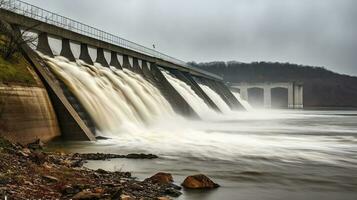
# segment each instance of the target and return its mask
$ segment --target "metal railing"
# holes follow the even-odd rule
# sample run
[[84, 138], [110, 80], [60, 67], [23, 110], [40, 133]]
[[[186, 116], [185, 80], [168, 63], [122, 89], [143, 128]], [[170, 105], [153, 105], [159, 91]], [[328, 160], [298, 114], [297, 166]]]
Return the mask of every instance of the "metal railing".
[[167, 61], [173, 63], [216, 78], [221, 79], [221, 77], [211, 73], [190, 66], [185, 62], [165, 54], [130, 41], [117, 36], [99, 29], [71, 19], [30, 4], [20, 0], [0, 0], [2, 3], [1, 8], [33, 19], [65, 29], [96, 39], [106, 42], [138, 52], [147, 55]]

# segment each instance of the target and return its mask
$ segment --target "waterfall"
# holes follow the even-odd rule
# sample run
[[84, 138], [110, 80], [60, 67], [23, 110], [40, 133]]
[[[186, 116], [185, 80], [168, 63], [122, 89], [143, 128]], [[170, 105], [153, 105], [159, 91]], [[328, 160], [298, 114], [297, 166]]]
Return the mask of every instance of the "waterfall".
[[245, 109], [249, 111], [249, 110], [253, 110], [253, 108], [246, 100], [242, 99], [240, 93], [232, 91], [231, 91], [232, 93], [237, 99]]
[[203, 84], [198, 83], [200, 84], [199, 85], [202, 89], [213, 102], [215, 103], [222, 113], [227, 113], [231, 112], [231, 109], [227, 104], [221, 97], [219, 94], [218, 94], [208, 86]]
[[119, 133], [124, 127], [128, 128], [152, 123], [160, 118], [164, 118], [175, 115], [171, 106], [161, 94], [160, 91], [139, 75], [127, 69], [120, 70], [115, 68], [110, 68], [104, 67], [97, 63], [93, 65], [88, 65], [79, 60], [76, 62], [69, 62], [66, 58], [58, 56], [54, 58], [43, 56], [48, 65], [60, 80], [62, 80], [69, 89], [78, 99], [92, 118], [99, 132], [105, 135]]
[[204, 100], [197, 95], [189, 85], [188, 85], [184, 82], [178, 79], [165, 70], [161, 70], [164, 76], [175, 89], [185, 100], [192, 108], [201, 118], [206, 118], [208, 117], [217, 115], [217, 112], [209, 107], [204, 101]]

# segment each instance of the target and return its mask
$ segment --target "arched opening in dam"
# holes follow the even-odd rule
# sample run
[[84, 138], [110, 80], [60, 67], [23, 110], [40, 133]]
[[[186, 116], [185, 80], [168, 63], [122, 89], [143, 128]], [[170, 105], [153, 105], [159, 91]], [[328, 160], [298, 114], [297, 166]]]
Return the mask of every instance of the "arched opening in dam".
[[271, 108], [282, 109], [287, 109], [288, 107], [288, 89], [286, 88], [281, 87], [271, 88]]
[[264, 90], [263, 88], [253, 87], [248, 89], [248, 100], [249, 104], [253, 106], [253, 108], [263, 108], [264, 106]]

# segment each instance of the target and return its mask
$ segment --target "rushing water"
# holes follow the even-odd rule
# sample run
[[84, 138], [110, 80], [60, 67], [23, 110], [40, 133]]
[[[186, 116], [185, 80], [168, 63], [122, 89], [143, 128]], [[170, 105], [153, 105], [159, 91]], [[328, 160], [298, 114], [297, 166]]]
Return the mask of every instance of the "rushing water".
[[218, 115], [217, 114], [217, 113], [205, 103], [203, 99], [199, 97], [189, 85], [175, 77], [168, 72], [164, 70], [162, 70], [162, 72], [165, 77], [169, 82], [176, 90], [186, 101], [198, 115], [202, 118], [206, 118], [214, 116]]
[[223, 113], [230, 113], [231, 111], [230, 107], [227, 104], [217, 93], [208, 86], [203, 84], [199, 84], [199, 85], [201, 88], [207, 95], [217, 106]]
[[183, 119], [175, 122], [159, 122], [154, 126], [141, 132], [123, 133], [118, 138], [94, 143], [73, 143], [64, 145], [66, 149], [83, 152], [96, 152], [119, 153], [142, 152], [158, 154], [160, 158], [155, 160], [137, 160], [117, 159], [102, 162], [92, 161], [86, 165], [91, 168], [102, 168], [110, 170], [117, 170], [132, 171], [134, 175], [143, 178], [147, 177], [159, 171], [171, 172], [178, 184], [188, 175], [200, 173], [207, 174], [223, 186], [208, 193], [186, 191], [179, 199], [298, 199], [357, 199], [357, 111], [254, 111], [250, 112], [238, 112], [218, 117], [213, 121], [188, 121]]
[[65, 58], [59, 56], [55, 58], [44, 56], [45, 59], [54, 73], [62, 80], [71, 91], [76, 96], [95, 122], [96, 126], [101, 134], [108, 136], [114, 136], [119, 132], [127, 130], [134, 131], [135, 128], [143, 128], [143, 125], [165, 118], [176, 116], [170, 105], [156, 88], [140, 76], [126, 69], [120, 70], [113, 68], [104, 67], [98, 64], [92, 65], [83, 64], [79, 59], [77, 63], [70, 62]]
[[[188, 175], [203, 173], [211, 177], [222, 186], [215, 190], [203, 192], [185, 191], [179, 199], [287, 199], [356, 199], [357, 195], [357, 111], [295, 111], [289, 110], [232, 112], [219, 95], [206, 85], [199, 86], [223, 112], [219, 114], [213, 110], [185, 83], [177, 79], [168, 72], [162, 71], [170, 83], [201, 117], [203, 120], [189, 120], [175, 114], [170, 105], [156, 88], [140, 76], [130, 71], [103, 67], [98, 64], [88, 65], [81, 62], [71, 62], [61, 57], [51, 58], [44, 56], [53, 72], [61, 79], [80, 101], [93, 119], [100, 134], [111, 137], [111, 139], [94, 142], [72, 142], [56, 144], [52, 147], [75, 152], [99, 152], [125, 154], [130, 153], [155, 153], [161, 158], [153, 160], [138, 160], [116, 159], [109, 161], [89, 161], [86, 167], [113, 170], [133, 171], [133, 175], [143, 179], [159, 171], [170, 172], [178, 184]], [[235, 94], [240, 101], [248, 108], [247, 104]]]

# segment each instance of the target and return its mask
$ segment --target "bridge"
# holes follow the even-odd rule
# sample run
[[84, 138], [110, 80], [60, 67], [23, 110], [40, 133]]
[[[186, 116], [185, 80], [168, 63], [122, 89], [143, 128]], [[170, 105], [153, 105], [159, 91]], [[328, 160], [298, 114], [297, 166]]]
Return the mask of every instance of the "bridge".
[[[19, 0], [6, 0], [0, 9], [0, 14], [1, 20], [7, 23], [18, 35], [22, 29], [29, 29], [38, 39], [37, 44], [34, 48], [38, 51], [48, 56], [53, 57], [59, 55], [65, 57], [70, 61], [74, 61], [80, 59], [88, 64], [99, 63], [105, 67], [114, 67], [118, 69], [126, 68], [141, 75], [155, 85], [161, 92], [173, 107], [175, 111], [183, 115], [198, 117], [192, 108], [164, 77], [160, 70], [162, 68], [172, 73], [179, 79], [187, 84], [213, 109], [219, 111], [217, 106], [205, 93], [198, 85], [198, 81], [209, 86], [233, 109], [241, 109], [242, 107], [238, 101], [224, 84], [221, 77], [205, 71], [191, 67], [185, 62], [152, 49], [143, 46], [93, 27], [35, 6]], [[82, 140], [84, 139], [95, 140], [94, 133], [93, 122], [79, 102], [63, 83], [53, 74], [41, 57], [28, 45], [22, 45], [22, 50], [35, 69], [37, 73], [45, 85], [58, 118], [59, 125], [64, 138], [68, 138]], [[60, 46], [57, 50], [51, 41], [57, 40]], [[75, 52], [76, 48], [80, 52]]]
[[[278, 93], [284, 93], [284, 89], [287, 97], [286, 107], [294, 109], [299, 109], [303, 108], [303, 84], [294, 82], [274, 82], [252, 83], [243, 82], [241, 83], [231, 83], [229, 84], [232, 90], [240, 93], [242, 99], [246, 100], [250, 103], [260, 106], [261, 103], [264, 108], [271, 108], [274, 101], [280, 101], [284, 98], [284, 94], [279, 97], [272, 99], [272, 91], [276, 91]], [[279, 105], [279, 107], [285, 107], [284, 105]]]

